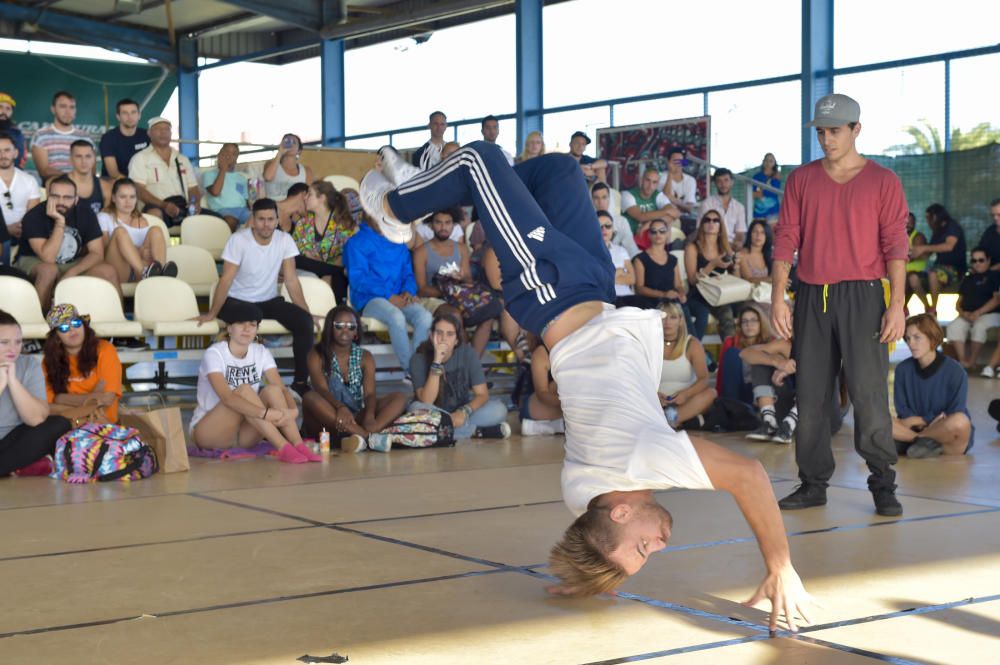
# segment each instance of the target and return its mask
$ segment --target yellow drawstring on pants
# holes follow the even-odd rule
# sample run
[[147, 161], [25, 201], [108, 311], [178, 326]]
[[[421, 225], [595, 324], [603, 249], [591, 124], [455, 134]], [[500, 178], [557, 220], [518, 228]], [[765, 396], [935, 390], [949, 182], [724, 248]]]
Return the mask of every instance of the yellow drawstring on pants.
[[[890, 300], [891, 292], [889, 281], [884, 278], [880, 280], [882, 286], [885, 305], [888, 308]], [[829, 288], [829, 284], [823, 284], [823, 312], [827, 314], [827, 304]], [[893, 340], [888, 343], [888, 353], [892, 354], [896, 346], [896, 341]]]

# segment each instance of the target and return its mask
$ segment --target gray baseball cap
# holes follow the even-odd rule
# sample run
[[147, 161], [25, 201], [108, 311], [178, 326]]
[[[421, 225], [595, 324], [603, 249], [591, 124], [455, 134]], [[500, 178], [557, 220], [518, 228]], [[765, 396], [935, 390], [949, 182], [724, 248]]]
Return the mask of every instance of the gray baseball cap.
[[816, 102], [813, 120], [804, 126], [809, 127], [836, 127], [859, 121], [860, 113], [860, 107], [857, 101], [848, 96], [834, 93], [823, 97]]

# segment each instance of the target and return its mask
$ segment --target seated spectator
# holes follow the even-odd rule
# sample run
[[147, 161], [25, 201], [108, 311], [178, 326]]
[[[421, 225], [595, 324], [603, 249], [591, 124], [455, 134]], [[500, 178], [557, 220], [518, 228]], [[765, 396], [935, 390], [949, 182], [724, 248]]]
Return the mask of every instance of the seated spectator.
[[[419, 302], [416, 296], [417, 287], [410, 254], [406, 246], [392, 242], [383, 236], [377, 225], [367, 221], [347, 243], [342, 257], [351, 287], [351, 302], [364, 316], [378, 320], [389, 328], [390, 341], [404, 371], [408, 372], [413, 351], [428, 338], [432, 316]], [[412, 340], [408, 337], [407, 324], [413, 328]]]
[[[501, 336], [513, 352], [519, 365], [532, 362], [526, 333], [514, 319], [505, 308], [501, 313], [499, 327]], [[484, 279], [496, 297], [502, 299], [502, 280], [499, 261], [495, 252], [487, 241], [484, 246], [481, 263]]]
[[[440, 299], [453, 305], [458, 306], [449, 295], [442, 290], [442, 283], [449, 281], [471, 286], [475, 284], [471, 274], [470, 253], [465, 243], [453, 240], [454, 218], [461, 213], [457, 210], [436, 211], [429, 219], [435, 235], [432, 239], [414, 250], [412, 257], [418, 297]], [[494, 321], [499, 319], [502, 309], [502, 301], [494, 296], [495, 300], [473, 312], [464, 313], [463, 326], [476, 327], [471, 344], [477, 357], [481, 357], [489, 341]]]
[[772, 255], [772, 241], [767, 222], [761, 219], [752, 221], [748, 231], [749, 242], [739, 252], [739, 269], [740, 277], [754, 284], [763, 283], [771, 283]]
[[659, 173], [655, 168], [650, 167], [645, 170], [638, 186], [622, 192], [621, 197], [621, 206], [624, 215], [629, 224], [637, 246], [640, 250], [648, 248], [651, 241], [646, 233], [650, 224], [654, 220], [661, 220], [668, 224], [679, 217], [679, 211], [662, 192], [658, 191]]
[[43, 309], [48, 307], [57, 281], [78, 275], [89, 275], [107, 280], [120, 291], [118, 274], [114, 267], [104, 261], [104, 246], [101, 229], [96, 217], [89, 206], [78, 206], [75, 185], [68, 176], [60, 176], [50, 181], [47, 188], [47, 204], [35, 206], [23, 217], [18, 264], [19, 268], [30, 275], [35, 285]]
[[150, 145], [133, 156], [128, 167], [130, 178], [138, 185], [140, 199], [145, 206], [145, 212], [161, 218], [169, 226], [178, 226], [189, 212], [189, 206], [194, 206], [195, 213], [201, 213], [201, 191], [189, 159], [171, 147], [172, 126], [168, 118], [154, 117], [149, 121], [148, 130]]
[[592, 142], [588, 135], [581, 131], [577, 131], [572, 134], [569, 146], [569, 155], [575, 159], [579, 164], [587, 182], [591, 184], [595, 182], [607, 183], [607, 164], [606, 160], [598, 159], [584, 154], [584, 150]]
[[23, 132], [17, 125], [13, 118], [14, 110], [16, 106], [16, 100], [5, 92], [0, 92], [0, 133], [9, 135], [15, 147], [15, 156], [13, 162], [14, 166], [21, 169], [24, 169], [27, 159], [27, 153], [25, 139]]
[[[291, 331], [293, 337], [294, 379], [291, 387], [302, 395], [308, 390], [307, 356], [314, 343], [314, 325], [296, 272], [294, 259], [299, 253], [291, 236], [277, 228], [277, 203], [267, 198], [255, 201], [249, 226], [235, 233], [227, 240], [221, 256], [223, 263], [220, 279], [215, 289], [208, 312], [198, 317], [199, 322], [208, 322], [220, 317], [225, 321], [236, 321], [232, 309], [246, 312], [245, 304], [254, 304], [266, 318], [272, 318]], [[280, 274], [293, 302], [288, 302], [278, 294], [278, 279]]]
[[289, 234], [293, 231], [295, 224], [307, 215], [306, 199], [310, 190], [309, 185], [303, 182], [296, 182], [288, 190], [285, 198], [277, 203], [280, 229]]
[[119, 126], [110, 129], [102, 136], [99, 147], [103, 166], [103, 177], [112, 181], [129, 175], [128, 166], [133, 155], [149, 146], [149, 137], [147, 131], [139, 126], [141, 114], [138, 102], [127, 98], [118, 101], [116, 105], [116, 117]]
[[613, 218], [609, 212], [601, 210], [596, 212], [600, 224], [602, 236], [610, 254], [615, 271], [616, 306], [622, 306], [634, 302], [634, 286], [636, 282], [636, 274], [628, 254], [624, 247], [612, 243], [615, 234]]
[[220, 315], [226, 323], [226, 338], [210, 346], [205, 352], [199, 368], [197, 388], [197, 404], [191, 419], [190, 432], [193, 443], [203, 449], [225, 449], [251, 446], [264, 438], [277, 449], [279, 461], [296, 464], [321, 461], [321, 457], [311, 452], [303, 442], [297, 426], [298, 409], [294, 399], [282, 381], [273, 357], [266, 347], [254, 341], [262, 314], [259, 308], [248, 302], [231, 303]]
[[249, 185], [246, 175], [235, 170], [240, 151], [235, 143], [225, 143], [217, 154], [216, 166], [202, 172], [201, 176], [202, 184], [206, 191], [205, 204], [208, 208], [221, 215], [233, 231], [249, 220], [250, 212], [248, 205]]
[[709, 209], [701, 218], [694, 240], [685, 247], [685, 265], [688, 287], [688, 306], [694, 319], [694, 336], [700, 340], [706, 332], [709, 314], [714, 315], [719, 324], [719, 334], [723, 339], [735, 333], [735, 327], [731, 307], [727, 305], [719, 306], [710, 306], [697, 288], [698, 280], [711, 274], [722, 274], [733, 269], [735, 258], [731, 251], [726, 234], [721, 231], [722, 217], [715, 209]]
[[51, 178], [68, 173], [72, 170], [70, 155], [70, 145], [79, 139], [94, 144], [87, 131], [73, 125], [76, 118], [76, 99], [70, 92], [63, 90], [55, 93], [50, 109], [53, 116], [52, 122], [35, 131], [31, 141], [31, 152], [36, 171], [41, 179], [46, 182]]
[[658, 189], [666, 195], [670, 203], [676, 207], [682, 216], [688, 217], [694, 214], [697, 203], [697, 184], [693, 176], [684, 172], [683, 168], [687, 163], [686, 154], [683, 148], [675, 146], [667, 150], [668, 170], [659, 176]]
[[[751, 379], [753, 401], [758, 410], [761, 425], [745, 437], [751, 440], [788, 444], [793, 441], [797, 428], [798, 416], [793, 377], [796, 371], [796, 364], [792, 356], [791, 341], [773, 337], [745, 348], [739, 353], [744, 367], [748, 368]], [[839, 390], [834, 390], [835, 400], [839, 402]]]
[[[986, 249], [989, 256], [993, 271], [1000, 271], [1000, 198], [997, 198], [990, 202], [990, 209], [993, 225], [986, 228], [982, 234], [978, 245]], [[0, 162], [0, 172], [2, 172], [2, 162]], [[0, 151], [2, 151], [2, 143], [0, 143]], [[2, 140], [2, 135], [0, 135], [0, 140]]]
[[536, 436], [563, 433], [565, 429], [556, 382], [552, 376], [549, 354], [544, 344], [539, 344], [532, 353], [531, 360], [530, 390], [524, 392], [520, 398], [521, 436]]
[[312, 390], [303, 397], [304, 431], [316, 437], [322, 429], [341, 434], [340, 447], [346, 452], [356, 453], [365, 450], [370, 434], [384, 429], [405, 411], [408, 400], [407, 394], [395, 392], [376, 397], [376, 365], [373, 355], [361, 347], [359, 342], [362, 329], [360, 315], [346, 303], [335, 307], [327, 314], [321, 340], [310, 352], [308, 360]]
[[521, 154], [515, 160], [516, 164], [539, 156], [545, 154], [546, 150], [542, 133], [538, 131], [532, 131], [527, 136]]
[[46, 475], [52, 471], [52, 461], [56, 440], [70, 429], [70, 422], [61, 416], [51, 414], [47, 398], [45, 379], [37, 359], [29, 355], [21, 355], [23, 338], [19, 324], [9, 313], [0, 310], [0, 479], [14, 473], [21, 475]]
[[664, 303], [659, 307], [665, 314], [663, 321], [664, 343], [662, 372], [658, 395], [669, 425], [676, 430], [696, 426], [700, 417], [711, 407], [717, 396], [716, 391], [712, 388], [704, 349], [699, 340], [688, 334], [683, 311], [678, 303]]
[[[922, 276], [927, 271], [927, 257], [909, 260], [906, 265], [907, 277], [907, 281], [905, 289], [905, 299], [906, 303], [905, 307], [908, 312], [908, 304], [913, 292], [912, 284]], [[906, 229], [909, 239], [909, 248], [911, 256], [914, 248], [921, 247], [927, 244], [927, 240], [923, 233], [916, 229], [916, 216], [910, 211], [907, 218]]]
[[[981, 247], [975, 247], [971, 253], [971, 271], [963, 279], [959, 287], [959, 296], [957, 305], [958, 317], [947, 326], [947, 337], [955, 352], [959, 364], [966, 369], [974, 368], [980, 349], [986, 340], [988, 331], [1000, 325], [1000, 274], [990, 270], [990, 261], [987, 251]], [[983, 377], [993, 378], [995, 372], [990, 365], [983, 368]], [[971, 337], [971, 350], [968, 356], [966, 342]]]
[[434, 111], [429, 115], [428, 128], [431, 135], [429, 140], [420, 148], [412, 154], [412, 164], [422, 170], [428, 170], [443, 160], [442, 152], [445, 142], [444, 135], [447, 129], [447, 117], [442, 111]]
[[[780, 199], [777, 193], [755, 186], [752, 193], [753, 197], [753, 219], [763, 219], [770, 225], [774, 225], [777, 221], [780, 209]], [[779, 166], [773, 153], [768, 152], [764, 156], [760, 170], [752, 178], [753, 180], [775, 188], [781, 189], [781, 177]]]
[[[0, 195], [2, 202], [0, 209], [6, 228], [7, 235], [15, 241], [20, 239], [22, 231], [22, 220], [27, 211], [40, 202], [40, 190], [34, 178], [16, 166], [17, 156], [16, 144], [9, 134], [0, 133]], [[5, 241], [0, 249], [0, 264], [7, 263], [10, 255], [10, 241]], [[0, 109], [5, 105], [0, 101]]]
[[45, 377], [47, 398], [53, 414], [60, 414], [93, 400], [102, 408], [111, 422], [117, 422], [118, 403], [122, 393], [122, 366], [114, 346], [106, 340], [99, 339], [89, 324], [90, 316], [81, 316], [73, 305], [64, 303], [53, 306], [46, 318], [50, 330], [44, 342], [42, 367]]
[[647, 310], [658, 307], [665, 301], [675, 301], [683, 304], [687, 302], [687, 297], [683, 291], [679, 263], [676, 257], [666, 249], [669, 236], [669, 226], [662, 220], [655, 220], [649, 224], [649, 236], [651, 244], [647, 249], [635, 257], [632, 262], [635, 273], [635, 288], [636, 298], [628, 302]]
[[263, 169], [264, 191], [266, 197], [278, 202], [282, 201], [288, 193], [289, 189], [294, 183], [313, 183], [315, 179], [311, 167], [299, 163], [302, 150], [302, 141], [297, 135], [289, 133], [283, 136], [275, 156], [266, 162]]
[[461, 321], [455, 313], [447, 311], [434, 315], [430, 339], [422, 343], [411, 359], [410, 368], [416, 399], [407, 410], [425, 409], [442, 411], [451, 414], [455, 440], [469, 438], [507, 439], [512, 431], [506, 421], [508, 407], [499, 399], [490, 397], [480, 360], [463, 340], [465, 336]]
[[[430, 215], [422, 220], [413, 223], [414, 233], [415, 236], [420, 236], [422, 242], [414, 244], [413, 251], [436, 236], [433, 224], [434, 215]], [[449, 217], [458, 217], [452, 220], [451, 232], [449, 239], [457, 243], [465, 244], [465, 229], [462, 223], [465, 216], [461, 208], [449, 212]]]
[[896, 415], [893, 421], [893, 432], [898, 454], [913, 458], [921, 458], [942, 455], [959, 455], [967, 453], [974, 443], [974, 431], [967, 405], [968, 377], [964, 369], [954, 360], [936, 351], [943, 340], [943, 332], [933, 316], [925, 313], [908, 318], [904, 338], [913, 356], [901, 362], [895, 369], [894, 400]]
[[627, 252], [630, 259], [637, 255], [640, 250], [636, 245], [630, 225], [624, 217], [611, 210], [611, 200], [610, 189], [606, 183], [596, 182], [591, 188], [591, 196], [596, 212], [609, 212], [613, 221], [613, 244], [624, 248]]
[[[498, 119], [492, 115], [487, 115], [481, 122], [481, 132], [483, 140], [495, 145], [499, 134], [499, 126]], [[513, 166], [515, 162], [513, 156], [501, 147], [499, 148], [507, 160], [509, 165]]]
[[175, 263], [166, 259], [167, 238], [160, 227], [152, 226], [139, 211], [137, 188], [129, 178], [121, 178], [113, 184], [109, 205], [106, 210], [99, 213], [97, 218], [102, 232], [106, 261], [115, 268], [120, 282], [133, 282], [150, 277], [161, 276], [176, 277], [178, 269]]
[[772, 338], [766, 316], [758, 306], [749, 304], [742, 307], [737, 318], [736, 334], [723, 339], [716, 377], [716, 391], [721, 397], [740, 401], [751, 405], [754, 401], [753, 386], [750, 374], [750, 366], [741, 360], [741, 352], [749, 347], [769, 343]]
[[347, 303], [348, 282], [343, 263], [343, 250], [348, 240], [359, 230], [350, 212], [346, 198], [329, 182], [318, 180], [309, 185], [306, 195], [306, 216], [295, 224], [292, 236], [300, 254], [294, 258], [297, 269], [313, 273], [331, 285], [337, 303]]
[[76, 186], [78, 205], [89, 206], [95, 215], [105, 208], [111, 197], [111, 183], [98, 177], [96, 171], [96, 155], [93, 144], [88, 141], [78, 140], [71, 143], [70, 150], [72, 169], [67, 175]]
[[747, 229], [746, 210], [743, 204], [738, 201], [732, 195], [733, 179], [732, 172], [725, 168], [717, 168], [712, 179], [716, 189], [716, 194], [709, 195], [699, 206], [699, 217], [703, 217], [708, 210], [715, 210], [721, 214], [729, 244], [735, 249], [740, 249], [743, 245]]
[[[921, 275], [913, 274], [908, 277], [911, 287], [929, 314], [936, 315], [937, 300], [942, 290], [947, 289], [954, 292], [967, 269], [966, 254], [966, 243], [964, 231], [941, 204], [934, 203], [926, 209], [926, 219], [932, 230], [932, 236], [929, 244], [911, 248], [910, 253], [911, 260], [934, 254], [935, 259], [929, 270]], [[927, 297], [928, 288], [931, 296]]]

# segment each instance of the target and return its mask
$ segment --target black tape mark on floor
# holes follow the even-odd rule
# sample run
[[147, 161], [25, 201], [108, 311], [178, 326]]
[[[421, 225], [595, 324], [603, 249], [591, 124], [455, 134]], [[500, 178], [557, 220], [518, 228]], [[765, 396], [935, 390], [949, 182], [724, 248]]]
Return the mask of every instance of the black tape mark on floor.
[[162, 612], [148, 612], [143, 615], [139, 615], [30, 629], [0, 633], [0, 640], [20, 635], [24, 636], [103, 626], [143, 618], [165, 618], [223, 610], [234, 609], [336, 595], [401, 587], [509, 572], [509, 568], [493, 568], [491, 569], [431, 577], [322, 591], [234, 602], [187, 609]]
[[926, 665], [925, 661], [918, 661], [871, 651], [824, 640], [808, 636], [800, 635], [798, 639], [805, 642], [847, 653], [866, 657], [894, 665]]
[[920, 606], [883, 614], [834, 622], [806, 627], [801, 630], [802, 633], [809, 633], [872, 622], [912, 616], [919, 616], [961, 607], [991, 602], [1000, 601], [1000, 593], [991, 596], [977, 597], [972, 597], [950, 602], [932, 605]]
[[732, 646], [767, 639], [767, 636], [748, 636], [739, 638], [683, 647], [636, 655], [586, 663], [583, 665], [617, 665], [623, 663], [637, 662], [650, 659]]
[[457, 553], [442, 549], [410, 542], [390, 537], [363, 531], [339, 525], [327, 525], [329, 529], [351, 534], [357, 536], [418, 550], [481, 565], [516, 571], [516, 567], [501, 563]]
[[439, 517], [481, 512], [539, 506], [564, 503], [561, 499], [557, 500], [553, 500], [522, 503], [470, 509], [466, 509], [409, 515], [394, 517], [386, 517], [334, 522], [329, 524], [346, 525], [359, 525], [382, 522], [400, 521], [423, 518]]
[[311, 525], [317, 527], [323, 527], [328, 525], [324, 522], [315, 520], [301, 516], [252, 505], [246, 504], [231, 500], [199, 493], [190, 493], [189, 496], [249, 510], [293, 520]]
[[[900, 498], [909, 498], [949, 503], [960, 505], [981, 507], [984, 508], [996, 508], [1000, 507], [995, 504], [985, 503], [980, 503], [973, 501], [969, 501], [927, 496], [912, 494], [897, 491], [896, 496]], [[829, 487], [836, 487], [834, 488], [869, 492], [867, 486], [858, 486], [858, 487], [847, 485], [831, 483]]]

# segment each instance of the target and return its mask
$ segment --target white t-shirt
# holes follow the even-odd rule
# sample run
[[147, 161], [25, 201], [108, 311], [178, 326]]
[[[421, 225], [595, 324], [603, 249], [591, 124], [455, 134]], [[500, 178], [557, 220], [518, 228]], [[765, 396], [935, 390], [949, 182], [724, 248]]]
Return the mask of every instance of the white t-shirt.
[[[9, 188], [4, 180], [0, 177], [0, 205], [3, 205], [3, 216], [5, 223], [9, 226], [21, 222], [27, 210], [28, 201], [40, 199], [40, 189], [36, 180], [30, 175], [20, 169], [14, 168], [14, 174]], [[6, 207], [9, 201], [11, 207]]]
[[[675, 198], [679, 198], [685, 203], [692, 206], [696, 203], [697, 185], [695, 178], [685, 172], [680, 182], [669, 180], [672, 194]], [[669, 172], [663, 172], [660, 177], [659, 188], [662, 191], [667, 184], [669, 177]]]
[[257, 242], [250, 228], [245, 228], [231, 235], [222, 252], [222, 259], [226, 262], [236, 264], [239, 268], [227, 296], [250, 302], [257, 303], [271, 300], [278, 295], [277, 281], [283, 260], [297, 256], [299, 252], [292, 237], [280, 229], [274, 231], [270, 243], [262, 245]]
[[717, 195], [711, 195], [701, 203], [698, 214], [699, 220], [709, 209], [714, 209], [722, 215], [725, 223], [729, 241], [732, 242], [737, 232], [746, 234], [747, 230], [746, 213], [745, 206], [731, 196], [728, 207], [723, 205], [721, 197]]
[[662, 313], [657, 310], [617, 309], [608, 304], [604, 312], [555, 345], [551, 352], [552, 374], [557, 383], [566, 426], [565, 459], [561, 477], [564, 503], [576, 517], [583, 513], [591, 499], [606, 492], [669, 488], [714, 489], [704, 467], [687, 434], [673, 431], [667, 423], [656, 394], [662, 372]]
[[[611, 244], [608, 248], [615, 268], [619, 269], [626, 266], [629, 272], [633, 270], [628, 251], [623, 247], [619, 245]], [[615, 283], [616, 296], [629, 296], [634, 294], [633, 286]]]
[[199, 368], [197, 388], [197, 404], [189, 425], [192, 430], [199, 420], [222, 401], [209, 381], [208, 374], [221, 373], [231, 390], [245, 384], [251, 385], [256, 393], [260, 391], [265, 373], [269, 368], [276, 368], [275, 360], [269, 350], [261, 344], [251, 342], [245, 358], [237, 358], [230, 351], [228, 341], [221, 341], [210, 346], [205, 352]]
[[137, 248], [141, 248], [150, 229], [150, 225], [146, 221], [146, 226], [139, 228], [133, 227], [122, 223], [110, 214], [102, 211], [97, 216], [98, 223], [103, 233], [110, 238], [110, 237], [119, 226], [123, 227], [129, 235], [132, 242]]

